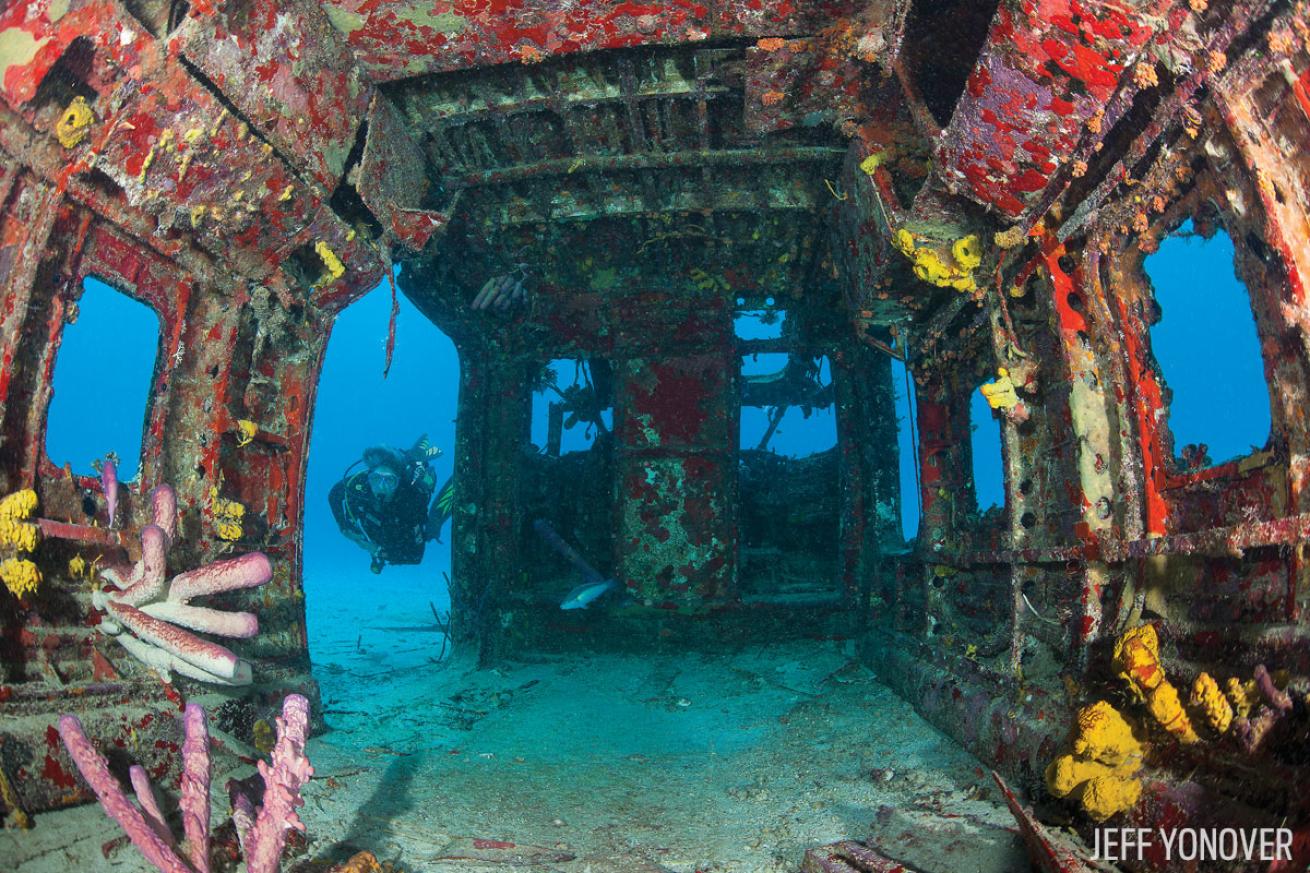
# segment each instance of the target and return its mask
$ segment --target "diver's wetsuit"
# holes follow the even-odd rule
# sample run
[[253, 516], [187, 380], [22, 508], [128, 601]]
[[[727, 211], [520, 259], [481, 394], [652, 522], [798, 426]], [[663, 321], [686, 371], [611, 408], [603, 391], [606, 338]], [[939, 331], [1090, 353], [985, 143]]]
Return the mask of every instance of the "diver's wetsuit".
[[368, 484], [369, 469], [365, 468], [348, 475], [332, 487], [328, 499], [337, 524], [343, 532], [360, 534], [378, 549], [376, 556], [386, 563], [399, 564], [418, 564], [422, 561], [427, 535], [429, 504], [435, 483], [430, 474], [414, 476], [411, 468], [404, 469], [395, 491], [389, 500], [383, 501], [374, 495]]

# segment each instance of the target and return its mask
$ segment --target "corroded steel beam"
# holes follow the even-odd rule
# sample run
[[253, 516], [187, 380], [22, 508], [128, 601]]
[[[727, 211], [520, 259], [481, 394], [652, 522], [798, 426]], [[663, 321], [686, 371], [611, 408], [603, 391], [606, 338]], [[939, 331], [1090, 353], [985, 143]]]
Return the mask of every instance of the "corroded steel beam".
[[567, 159], [557, 159], [531, 164], [467, 173], [460, 180], [463, 185], [473, 187], [507, 184], [527, 179], [585, 173], [625, 172], [676, 168], [757, 166], [762, 165], [836, 161], [845, 155], [845, 150], [825, 147], [787, 147], [758, 150], [732, 149], [674, 152], [648, 152], [620, 155], [597, 155]]
[[124, 531], [65, 522], [42, 518], [34, 519], [43, 537], [66, 540], [89, 545], [120, 548], [126, 548], [132, 545], [134, 537], [130, 535], [125, 536]]
[[531, 65], [550, 57], [610, 49], [811, 33], [833, 19], [851, 15], [864, 4], [851, 0], [762, 0], [756, 3], [739, 0], [711, 0], [703, 3], [687, 0], [645, 5], [613, 0], [595, 0], [563, 5], [553, 0], [512, 0], [503, 4], [474, 4], [440, 13], [420, 0], [383, 4], [355, 0], [331, 0], [323, 5], [329, 19], [342, 34], [373, 81], [384, 82], [423, 74], [515, 63]]
[[1007, 805], [1018, 823], [1020, 832], [1029, 851], [1030, 858], [1043, 873], [1091, 873], [1093, 868], [1076, 855], [1069, 847], [1057, 844], [1051, 837], [1047, 830], [1019, 800], [1001, 776], [993, 770], [991, 774]]
[[[169, 38], [170, 49], [179, 50], [225, 97], [305, 178], [318, 184], [328, 195], [336, 188], [374, 93], [372, 86], [363, 80], [349, 50], [318, 4], [301, 0], [245, 0], [238, 4], [193, 3], [189, 16]], [[229, 14], [228, 6], [239, 9], [239, 15]]]
[[[1091, 118], [1111, 107], [1124, 111], [1130, 102], [1120, 91], [1125, 72], [1138, 62], [1152, 38], [1164, 28], [1174, 0], [1145, 0], [1135, 3], [1065, 0], [1022, 0], [1001, 3], [980, 57], [951, 120], [940, 136], [936, 154], [941, 179], [950, 188], [1012, 219], [1040, 197], [1052, 177], [1073, 152]], [[1169, 22], [1181, 23], [1177, 11]]]
[[1106, 540], [1053, 548], [1011, 549], [960, 551], [941, 550], [922, 555], [925, 562], [960, 567], [1006, 564], [1065, 564], [1094, 561], [1112, 564], [1170, 555], [1196, 555], [1212, 557], [1234, 557], [1252, 549], [1293, 545], [1310, 539], [1310, 514], [1299, 514], [1294, 516], [1209, 529], [1192, 533], [1179, 533], [1126, 541]]

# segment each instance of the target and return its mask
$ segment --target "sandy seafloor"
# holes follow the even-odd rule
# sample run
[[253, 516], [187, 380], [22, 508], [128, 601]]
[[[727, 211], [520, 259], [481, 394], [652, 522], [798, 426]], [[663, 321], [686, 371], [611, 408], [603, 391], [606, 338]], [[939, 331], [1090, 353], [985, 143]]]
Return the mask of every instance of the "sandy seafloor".
[[[284, 862], [284, 870], [321, 870], [355, 850], [367, 848], [404, 871], [591, 871], [757, 873], [797, 870], [805, 848], [843, 839], [874, 839], [885, 854], [929, 873], [1009, 873], [1029, 869], [1014, 825], [981, 763], [926, 722], [850, 656], [850, 643], [796, 642], [762, 645], [727, 654], [545, 656], [483, 671], [464, 670], [459, 659], [437, 662], [441, 641], [423, 591], [394, 589], [387, 598], [364, 597], [355, 588], [351, 597], [309, 597], [312, 651], [329, 731], [311, 740], [309, 754], [316, 771], [301, 814], [309, 835], [306, 853]], [[0, 867], [20, 873], [150, 870], [130, 845], [103, 857], [101, 845], [117, 836], [117, 828], [93, 805], [37, 817], [33, 832], [0, 832]], [[228, 773], [214, 775], [216, 814], [229, 808], [220, 788]]]

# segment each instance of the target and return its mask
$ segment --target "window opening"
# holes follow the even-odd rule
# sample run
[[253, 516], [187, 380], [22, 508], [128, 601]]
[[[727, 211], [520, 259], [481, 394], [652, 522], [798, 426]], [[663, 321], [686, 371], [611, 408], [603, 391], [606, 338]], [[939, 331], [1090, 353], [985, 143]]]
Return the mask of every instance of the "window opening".
[[[75, 319], [64, 328], [53, 377], [53, 394], [48, 413], [45, 438], [47, 455], [56, 466], [70, 465], [75, 474], [94, 475], [99, 461], [113, 453], [120, 481], [130, 481], [138, 476], [145, 423], [160, 339], [160, 318], [150, 307], [94, 277], [86, 278], [80, 300], [74, 305]], [[106, 378], [106, 351], [112, 351], [113, 378]], [[106, 339], [111, 337], [112, 349], [107, 346]]]
[[809, 456], [835, 447], [837, 440], [836, 416], [830, 365], [826, 356], [815, 357], [782, 353], [764, 353], [744, 357], [742, 366], [743, 396], [740, 427], [740, 446], [742, 450], [769, 451], [795, 458]]
[[531, 441], [541, 452], [553, 456], [590, 449], [598, 438], [611, 432], [613, 427], [613, 412], [608, 383], [608, 366], [584, 360], [555, 359], [542, 369], [534, 386], [531, 433]]
[[897, 424], [901, 524], [903, 536], [908, 543], [917, 537], [921, 512], [918, 476], [918, 446], [917, 419], [913, 405], [916, 401], [914, 383], [903, 361], [893, 358], [891, 362], [892, 383], [895, 394], [895, 412]]
[[972, 469], [977, 508], [980, 513], [1005, 504], [1005, 490], [1001, 428], [999, 420], [980, 390], [975, 389], [971, 394], [970, 403]]
[[1235, 272], [1234, 242], [1222, 229], [1210, 226], [1208, 238], [1188, 220], [1143, 262], [1153, 289], [1159, 317], [1150, 328], [1150, 347], [1172, 396], [1167, 417], [1179, 465], [1185, 469], [1199, 469], [1259, 450], [1267, 442], [1271, 427], [1269, 391], [1249, 293]]

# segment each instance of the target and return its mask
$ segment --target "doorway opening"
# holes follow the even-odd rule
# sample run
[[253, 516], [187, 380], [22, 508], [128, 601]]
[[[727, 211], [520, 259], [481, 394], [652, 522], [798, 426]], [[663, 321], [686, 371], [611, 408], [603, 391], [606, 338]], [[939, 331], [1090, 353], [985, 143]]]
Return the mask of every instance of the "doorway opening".
[[[385, 280], [336, 316], [319, 379], [307, 469], [304, 533], [304, 581], [309, 650], [329, 718], [366, 683], [385, 688], [385, 678], [441, 660], [450, 651], [442, 625], [448, 622], [451, 523], [428, 513], [434, 502], [453, 501], [453, 471], [460, 362], [453, 341], [401, 296], [396, 345], [389, 374], [384, 377], [386, 335], [391, 306], [390, 283]], [[399, 476], [370, 475], [371, 469], [400, 466]]]
[[[615, 379], [611, 361], [598, 358], [553, 359], [532, 372], [530, 444], [520, 468], [521, 500], [525, 511], [522, 535], [524, 591], [531, 600], [556, 600], [576, 583], [577, 571], [546, 538], [552, 531], [607, 579], [614, 574], [613, 514], [616, 441], [614, 435]], [[549, 530], [544, 534], [538, 531], [541, 524]]]
[[740, 545], [739, 579], [743, 600], [758, 602], [796, 602], [835, 596], [839, 570], [840, 495], [835, 393], [831, 363], [826, 355], [789, 349], [790, 342], [779, 342], [780, 351], [757, 351], [760, 340], [781, 340], [783, 334], [769, 336], [776, 324], [746, 312], [736, 319], [740, 364], [739, 505]]

